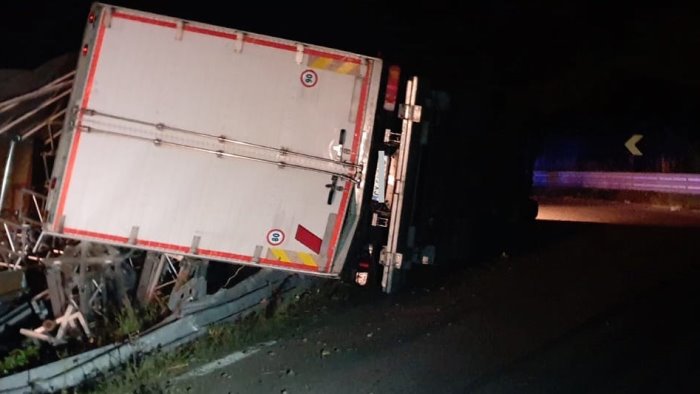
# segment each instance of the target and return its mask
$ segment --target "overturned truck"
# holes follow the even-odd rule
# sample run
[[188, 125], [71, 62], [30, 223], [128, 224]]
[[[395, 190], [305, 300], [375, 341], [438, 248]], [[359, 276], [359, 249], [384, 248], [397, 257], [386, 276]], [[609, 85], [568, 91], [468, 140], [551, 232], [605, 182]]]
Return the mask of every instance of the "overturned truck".
[[107, 307], [158, 302], [172, 312], [181, 312], [188, 303], [205, 298], [221, 287], [229, 288], [261, 268], [323, 278], [346, 278], [361, 285], [372, 284], [392, 293], [401, 282], [401, 273], [413, 264], [430, 264], [435, 259], [435, 247], [416, 242], [420, 226], [415, 213], [421, 147], [426, 138], [412, 138], [414, 125], [424, 114], [418, 102], [418, 78], [402, 78], [399, 66], [385, 67], [380, 59], [328, 48], [97, 3], [90, 10], [76, 71], [58, 82], [70, 81], [70, 94], [61, 113], [62, 125], [58, 146], [50, 149], [50, 175], [46, 182], [47, 196], [27, 191], [26, 203], [13, 218], [3, 219], [2, 262], [4, 269], [19, 270], [39, 265], [46, 278], [46, 290], [32, 295], [32, 303], [44, 299], [48, 309], [33, 313], [54, 316], [39, 327], [20, 329], [25, 336], [57, 344], [71, 331], [91, 335], [91, 319], [107, 313]]

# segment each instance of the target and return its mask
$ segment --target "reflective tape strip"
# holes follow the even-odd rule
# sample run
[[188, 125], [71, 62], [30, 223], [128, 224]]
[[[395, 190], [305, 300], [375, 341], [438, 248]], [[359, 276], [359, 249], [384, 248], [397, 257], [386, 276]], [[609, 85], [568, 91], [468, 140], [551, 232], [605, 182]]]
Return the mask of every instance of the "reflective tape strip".
[[290, 260], [285, 250], [277, 248], [270, 248], [270, 250], [275, 258], [283, 262], [292, 262], [294, 261]]
[[312, 267], [318, 267], [317, 258], [319, 256], [312, 253], [291, 251], [278, 248], [268, 248], [267, 258], [277, 260], [281, 262], [288, 263], [292, 263], [301, 264]]
[[307, 265], [308, 266], [312, 266], [316, 267], [318, 266], [315, 261], [313, 257], [310, 253], [300, 252], [297, 253], [301, 260], [303, 264]]
[[310, 56], [307, 65], [310, 67], [318, 69], [326, 70], [342, 74], [360, 76], [360, 65], [355, 61], [345, 61], [333, 59], [328, 57], [314, 56]]
[[314, 68], [325, 69], [326, 69], [333, 63], [333, 59], [324, 57], [317, 57], [316, 59], [312, 61], [310, 59], [310, 63], [309, 65]]
[[359, 65], [354, 63], [344, 62], [336, 69], [336, 72], [344, 74], [354, 74], [358, 72], [359, 70]]

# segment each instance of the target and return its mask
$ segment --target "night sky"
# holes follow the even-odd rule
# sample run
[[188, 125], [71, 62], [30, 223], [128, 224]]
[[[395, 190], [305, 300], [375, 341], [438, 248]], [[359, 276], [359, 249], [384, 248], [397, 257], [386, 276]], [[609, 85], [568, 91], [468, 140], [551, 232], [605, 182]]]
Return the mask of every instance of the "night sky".
[[[357, 1], [340, 3], [305, 1], [271, 5], [266, 2], [241, 2], [225, 12], [214, 1], [179, 2], [158, 0], [144, 1], [125, 0], [113, 4], [214, 24], [375, 55], [414, 65], [422, 72], [433, 72], [463, 81], [478, 80], [485, 84], [496, 84], [506, 88], [533, 84], [542, 85], [549, 81], [589, 82], [622, 74], [643, 78], [657, 78], [691, 84], [697, 83], [697, 52], [700, 44], [699, 8], [686, 6], [611, 6], [605, 2], [587, 2], [567, 1], [521, 2], [497, 0], [470, 2], [428, 1], [416, 7], [402, 6], [400, 2]], [[90, 1], [70, 0], [37, 2], [3, 2], [0, 11], [4, 22], [0, 25], [3, 53], [0, 62], [2, 68], [32, 68], [56, 55], [78, 48]]]
[[[497, 0], [468, 2], [428, 1], [414, 7], [397, 2], [287, 2], [283, 5], [264, 2], [236, 2], [230, 11], [211, 1], [180, 2], [156, 0], [152, 1], [116, 1], [112, 4], [377, 56], [426, 78], [433, 87], [449, 92], [453, 98], [452, 126], [464, 129], [456, 132], [455, 143], [473, 143], [473, 137], [505, 141], [515, 147], [540, 144], [543, 135], [584, 135], [604, 138], [602, 144], [614, 145], [633, 132], [644, 131], [648, 136], [643, 142], [650, 151], [660, 151], [659, 146], [692, 145], [700, 122], [696, 114], [700, 104], [700, 11], [699, 6], [640, 3], [561, 1], [522, 2]], [[53, 57], [79, 48], [90, 1], [71, 0], [47, 2], [2, 2], [1, 9], [0, 39], [2, 44], [0, 68], [33, 68]]]

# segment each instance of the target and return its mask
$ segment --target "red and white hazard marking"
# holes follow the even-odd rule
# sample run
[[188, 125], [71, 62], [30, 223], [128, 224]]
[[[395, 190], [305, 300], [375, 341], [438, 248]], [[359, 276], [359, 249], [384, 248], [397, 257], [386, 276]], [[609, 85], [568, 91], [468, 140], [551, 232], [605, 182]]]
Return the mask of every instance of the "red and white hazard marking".
[[285, 238], [285, 235], [283, 231], [278, 229], [271, 229], [267, 234], [267, 242], [271, 245], [276, 246], [282, 244]]
[[314, 70], [308, 69], [306, 70], [305, 70], [301, 73], [300, 78], [301, 82], [305, 87], [310, 88], [316, 85], [318, 81], [318, 76], [317, 74]]

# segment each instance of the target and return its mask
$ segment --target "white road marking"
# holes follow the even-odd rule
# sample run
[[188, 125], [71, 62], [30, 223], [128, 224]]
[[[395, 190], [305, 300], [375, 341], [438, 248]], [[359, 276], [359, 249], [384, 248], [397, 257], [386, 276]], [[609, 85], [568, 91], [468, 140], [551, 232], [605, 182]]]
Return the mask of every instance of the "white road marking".
[[260, 351], [262, 348], [274, 345], [277, 341], [270, 341], [259, 344], [257, 347], [247, 349], [244, 351], [237, 351], [217, 360], [213, 361], [202, 366], [176, 378], [175, 381], [178, 381], [195, 377], [203, 376], [211, 373], [217, 370], [242, 360]]

